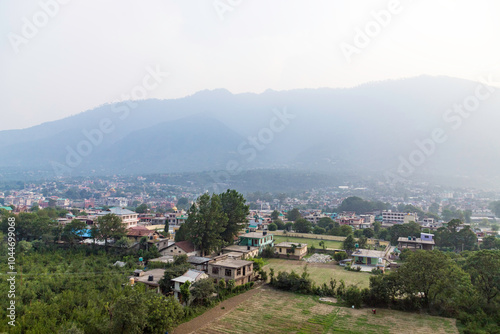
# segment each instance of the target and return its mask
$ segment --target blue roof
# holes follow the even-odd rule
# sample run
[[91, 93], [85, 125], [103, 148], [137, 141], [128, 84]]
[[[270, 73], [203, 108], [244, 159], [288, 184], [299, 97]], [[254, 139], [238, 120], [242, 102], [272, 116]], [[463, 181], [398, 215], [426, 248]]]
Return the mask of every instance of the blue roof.
[[12, 211], [12, 208], [11, 207], [1, 206], [0, 205], [0, 209], [4, 209], [8, 211]]
[[89, 238], [91, 237], [91, 233], [90, 229], [86, 229], [84, 230], [80, 230], [76, 232], [77, 235], [84, 238]]

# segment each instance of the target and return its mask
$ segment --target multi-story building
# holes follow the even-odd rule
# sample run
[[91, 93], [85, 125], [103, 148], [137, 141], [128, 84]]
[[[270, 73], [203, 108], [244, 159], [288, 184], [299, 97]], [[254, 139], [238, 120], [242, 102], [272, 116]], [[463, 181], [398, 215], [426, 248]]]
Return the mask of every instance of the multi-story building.
[[385, 224], [404, 224], [408, 223], [412, 221], [416, 222], [417, 220], [417, 216], [415, 213], [411, 213], [393, 212], [390, 210], [385, 210], [382, 212], [383, 222]]
[[128, 205], [128, 200], [127, 198], [119, 197], [108, 197], [106, 201], [106, 205], [111, 206], [120, 207], [124, 207]]
[[398, 238], [398, 249], [423, 250], [433, 250], [435, 243], [433, 239], [434, 234], [425, 233], [421, 233], [420, 239], [413, 236], [403, 237]]
[[307, 215], [303, 218], [305, 219], [312, 223], [312, 224], [316, 225], [321, 218], [328, 217], [327, 215], [321, 213], [315, 212], [314, 213]]
[[214, 278], [217, 284], [221, 280], [225, 280], [226, 282], [230, 280], [235, 280], [235, 286], [241, 285], [247, 283], [251, 281], [253, 276], [253, 262], [244, 260], [232, 259], [225, 259], [225, 260], [210, 262], [208, 265], [208, 275], [212, 278]]
[[276, 244], [276, 251], [281, 258], [288, 258], [292, 259], [301, 260], [307, 253], [307, 245], [308, 244], [304, 243], [281, 242], [281, 243]]
[[249, 246], [258, 247], [260, 253], [266, 246], [270, 245], [271, 247], [274, 246], [274, 238], [272, 234], [268, 234], [266, 230], [262, 232], [252, 232], [246, 233], [240, 236], [239, 237], [239, 246]]
[[136, 212], [127, 209], [115, 207], [112, 207], [107, 210], [101, 211], [98, 215], [99, 217], [102, 216], [109, 214], [114, 214], [121, 218], [123, 224], [128, 228], [135, 226], [137, 226], [139, 220], [138, 215]]

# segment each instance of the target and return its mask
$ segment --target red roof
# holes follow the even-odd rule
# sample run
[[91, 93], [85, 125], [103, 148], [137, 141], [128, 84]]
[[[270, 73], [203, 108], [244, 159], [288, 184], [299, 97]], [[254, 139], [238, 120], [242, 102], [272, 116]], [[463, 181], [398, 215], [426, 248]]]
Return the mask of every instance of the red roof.
[[181, 242], [176, 242], [175, 245], [176, 246], [184, 251], [184, 252], [189, 253], [193, 252], [195, 250], [193, 245], [192, 242], [188, 241], [179, 241]]
[[151, 231], [146, 228], [142, 226], [135, 226], [130, 228], [129, 228], [127, 232], [127, 236], [134, 236], [139, 237], [144, 236], [148, 236], [150, 235], [152, 231]]

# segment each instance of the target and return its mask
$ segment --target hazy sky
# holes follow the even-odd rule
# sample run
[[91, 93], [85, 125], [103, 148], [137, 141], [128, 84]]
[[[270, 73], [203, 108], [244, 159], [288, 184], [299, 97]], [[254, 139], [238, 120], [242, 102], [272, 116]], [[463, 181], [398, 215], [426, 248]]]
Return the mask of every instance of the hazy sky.
[[[149, 91], [147, 97], [164, 98], [183, 97], [204, 89], [225, 88], [234, 93], [321, 87], [349, 87], [365, 82], [423, 75], [441, 75], [478, 80], [480, 75], [497, 71], [500, 57], [500, 43], [498, 38], [500, 1], [440, 0], [361, 1], [227, 0], [172, 1], [164, 0], [135, 1], [129, 0], [95, 1], [91, 0], [0, 1], [0, 107], [1, 113], [0, 130], [28, 127], [81, 112], [101, 104], [116, 101], [142, 83], [148, 73], [146, 67], [157, 68], [170, 74], [158, 87]], [[350, 62], [340, 47], [351, 52]], [[359, 36], [359, 32], [368, 30], [370, 37]]]

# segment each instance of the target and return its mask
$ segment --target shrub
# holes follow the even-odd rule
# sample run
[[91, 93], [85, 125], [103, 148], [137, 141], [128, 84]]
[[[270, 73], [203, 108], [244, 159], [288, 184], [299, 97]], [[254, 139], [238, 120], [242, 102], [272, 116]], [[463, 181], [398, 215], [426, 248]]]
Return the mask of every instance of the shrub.
[[354, 286], [349, 286], [345, 292], [342, 296], [342, 298], [344, 301], [348, 306], [353, 305], [357, 308], [360, 308], [363, 301], [363, 296], [362, 292], [358, 287]]
[[267, 282], [267, 272], [265, 270], [261, 269], [259, 272], [260, 278], [265, 282]]
[[305, 270], [302, 275], [298, 275], [294, 270], [290, 273], [286, 272], [279, 272], [275, 280], [273, 285], [278, 289], [290, 291], [294, 292], [307, 293], [311, 293], [313, 286], [311, 279], [307, 276], [309, 276]]
[[266, 258], [271, 258], [275, 257], [276, 250], [275, 249], [275, 248], [270, 245], [268, 245], [262, 250], [261, 257]]
[[348, 257], [346, 252], [342, 251], [340, 252], [336, 252], [333, 257], [334, 257], [334, 260], [338, 262], [342, 261], [343, 260], [348, 258], [346, 257]]

